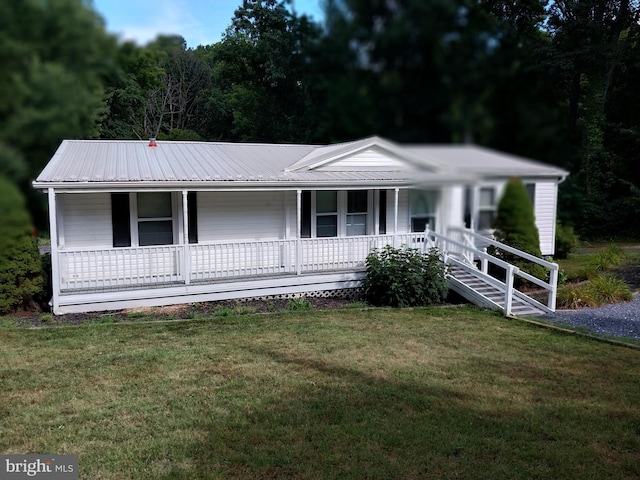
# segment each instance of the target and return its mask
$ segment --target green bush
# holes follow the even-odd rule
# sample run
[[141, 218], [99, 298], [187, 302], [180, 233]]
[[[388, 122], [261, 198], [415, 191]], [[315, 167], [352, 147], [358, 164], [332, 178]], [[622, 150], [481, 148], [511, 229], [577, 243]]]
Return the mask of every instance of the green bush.
[[570, 254], [575, 252], [579, 246], [579, 240], [577, 235], [576, 235], [572, 226], [563, 225], [558, 222], [556, 223], [555, 244], [555, 257], [558, 259], [566, 259]]
[[29, 215], [24, 205], [24, 200], [18, 189], [4, 177], [0, 177], [0, 209], [3, 213], [3, 220], [0, 224], [0, 314], [5, 314], [19, 309], [30, 308], [35, 303], [34, 298], [42, 289], [43, 285], [41, 260], [33, 233], [33, 229]]
[[624, 301], [630, 301], [632, 298], [631, 290], [627, 284], [615, 278], [603, 275], [592, 279], [586, 282], [578, 284], [570, 284], [559, 286], [557, 294], [557, 304], [558, 308], [572, 308], [597, 307], [602, 305]]
[[366, 260], [366, 277], [364, 283], [368, 302], [374, 305], [398, 307], [423, 306], [442, 302], [446, 296], [447, 288], [445, 276], [446, 268], [440, 258], [440, 253], [434, 248], [425, 254], [416, 249], [404, 246], [398, 249], [391, 246], [387, 246], [381, 249], [374, 249], [368, 256]]
[[[498, 204], [497, 215], [493, 225], [495, 229], [494, 233], [496, 240], [510, 246], [535, 256], [541, 258], [541, 253], [539, 235], [535, 222], [533, 206], [526, 188], [519, 178], [511, 178], [507, 183], [503, 195]], [[516, 266], [522, 271], [541, 279], [546, 279], [548, 275], [545, 269], [541, 265], [525, 260], [520, 256], [503, 251], [494, 249], [492, 253], [503, 260]]]

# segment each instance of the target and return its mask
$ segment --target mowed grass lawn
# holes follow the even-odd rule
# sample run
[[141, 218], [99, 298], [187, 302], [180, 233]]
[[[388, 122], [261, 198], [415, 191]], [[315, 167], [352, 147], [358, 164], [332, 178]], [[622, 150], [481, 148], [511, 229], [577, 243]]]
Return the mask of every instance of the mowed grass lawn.
[[236, 316], [170, 323], [93, 325], [38, 329], [0, 329], [0, 453], [78, 453], [81, 479], [297, 478], [410, 479], [416, 478], [521, 479], [634, 479], [640, 477], [640, 352], [538, 328], [469, 307], [404, 310], [371, 309]]

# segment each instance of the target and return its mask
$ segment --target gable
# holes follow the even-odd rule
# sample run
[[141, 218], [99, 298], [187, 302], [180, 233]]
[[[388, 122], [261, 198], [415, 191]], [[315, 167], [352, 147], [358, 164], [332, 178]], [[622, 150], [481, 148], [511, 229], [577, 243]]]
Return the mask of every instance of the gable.
[[409, 169], [411, 165], [394, 153], [386, 150], [377, 146], [372, 146], [359, 151], [348, 153], [336, 159], [332, 159], [315, 167], [311, 167], [312, 170], [321, 171], [369, 171], [373, 170], [396, 171], [400, 171]]

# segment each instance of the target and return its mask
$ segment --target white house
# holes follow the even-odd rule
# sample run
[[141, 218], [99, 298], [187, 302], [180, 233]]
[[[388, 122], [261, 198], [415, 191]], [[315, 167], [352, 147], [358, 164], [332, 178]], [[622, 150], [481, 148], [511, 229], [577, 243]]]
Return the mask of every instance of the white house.
[[474, 146], [402, 145], [374, 137], [333, 146], [229, 143], [112, 141], [100, 140], [65, 140], [33, 185], [48, 194], [53, 272], [53, 310], [56, 314], [258, 296], [291, 294], [353, 288], [362, 280], [365, 258], [372, 248], [390, 244], [417, 244], [426, 226], [444, 236], [450, 227], [476, 226], [477, 231], [490, 228], [506, 179], [518, 175], [526, 184], [533, 200], [543, 255], [553, 255], [555, 230], [557, 187], [568, 173], [560, 168]]

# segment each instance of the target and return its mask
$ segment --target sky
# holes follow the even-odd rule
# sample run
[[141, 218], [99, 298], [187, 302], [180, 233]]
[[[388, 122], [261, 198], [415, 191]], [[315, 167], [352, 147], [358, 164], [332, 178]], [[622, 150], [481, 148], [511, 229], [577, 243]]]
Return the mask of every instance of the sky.
[[[152, 40], [159, 34], [177, 34], [184, 37], [188, 47], [194, 48], [200, 45], [208, 45], [218, 42], [231, 22], [234, 12], [241, 4], [243, 0], [93, 0], [94, 9], [104, 18], [108, 32], [116, 34], [123, 40], [133, 40], [142, 45]], [[297, 14], [306, 14], [318, 21], [322, 19], [321, 0], [294, 0], [293, 5]]]

